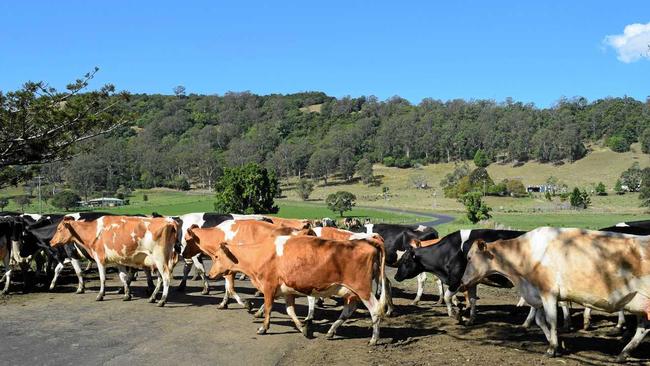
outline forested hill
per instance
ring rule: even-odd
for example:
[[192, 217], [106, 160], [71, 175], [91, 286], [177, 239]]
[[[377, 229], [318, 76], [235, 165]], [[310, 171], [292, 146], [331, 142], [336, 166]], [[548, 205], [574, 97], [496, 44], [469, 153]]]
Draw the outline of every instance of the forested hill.
[[472, 158], [480, 148], [492, 159], [515, 161], [537, 160], [544, 162], [580, 160], [587, 152], [586, 142], [603, 141], [618, 152], [628, 150], [631, 143], [641, 140], [643, 148], [650, 145], [650, 105], [631, 98], [610, 98], [588, 102], [585, 98], [562, 99], [551, 108], [542, 108], [509, 100], [503, 103], [486, 100], [455, 100], [443, 102], [427, 98], [415, 106], [399, 96], [381, 102], [374, 97], [337, 99], [318, 92], [262, 96], [244, 92], [217, 96], [193, 95], [133, 95], [127, 107], [137, 116], [132, 125], [110, 135], [96, 139], [71, 161], [46, 167], [46, 172], [67, 182], [81, 194], [104, 191], [113, 192], [121, 185], [128, 187], [170, 186], [176, 188], [188, 188], [188, 183], [198, 187], [211, 187], [223, 166], [257, 162], [272, 168], [282, 176], [308, 173], [317, 178], [337, 172], [350, 177], [360, 159], [404, 166], [415, 163], [429, 163]]

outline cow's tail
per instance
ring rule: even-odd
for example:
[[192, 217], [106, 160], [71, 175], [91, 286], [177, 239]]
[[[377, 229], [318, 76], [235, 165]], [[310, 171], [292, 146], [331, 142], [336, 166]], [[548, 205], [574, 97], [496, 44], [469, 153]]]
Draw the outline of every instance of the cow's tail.
[[159, 230], [155, 233], [153, 238], [155, 242], [160, 242], [164, 243], [165, 251], [170, 249], [169, 263], [168, 261], [167, 265], [171, 271], [173, 269], [178, 260], [179, 256], [175, 249], [178, 236], [178, 223], [174, 221], [169, 221]]
[[386, 314], [386, 309], [388, 305], [388, 293], [389, 289], [385, 272], [385, 268], [386, 258], [385, 249], [383, 244], [383, 240], [376, 240], [373, 238], [366, 240], [370, 243], [379, 251], [379, 276], [377, 279], [377, 283], [380, 285], [381, 289], [379, 301], [379, 310], [378, 314], [380, 318], [385, 318]]

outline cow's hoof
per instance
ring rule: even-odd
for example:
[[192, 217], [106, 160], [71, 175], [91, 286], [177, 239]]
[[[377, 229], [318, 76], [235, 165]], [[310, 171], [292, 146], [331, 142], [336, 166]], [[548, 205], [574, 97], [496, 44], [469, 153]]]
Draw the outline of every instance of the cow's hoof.
[[96, 301], [103, 301], [103, 296], [97, 296], [96, 299]]
[[123, 301], [129, 301], [133, 298], [132, 297], [129, 293], [128, 295], [124, 295], [122, 298]]
[[160, 300], [157, 304], [158, 307], [164, 307], [166, 303], [166, 300]]
[[53, 285], [49, 286], [49, 291], [53, 291], [55, 287], [56, 286]]
[[254, 295], [256, 297], [264, 296], [262, 295], [264, 294], [260, 291], [256, 291]]
[[525, 324], [522, 324], [522, 327], [525, 329], [529, 329], [531, 325], [527, 323], [523, 323]]
[[209, 290], [208, 288], [204, 288], [201, 293], [203, 295], [208, 295], [210, 291]]
[[249, 312], [251, 312], [253, 310], [253, 306], [252, 302], [248, 300], [244, 300], [244, 308]]
[[2, 290], [4, 291], [0, 292], [1, 295], [6, 295], [10, 292], [8, 291], [6, 291]]
[[334, 333], [329, 333], [329, 332], [325, 335], [325, 339], [332, 340], [334, 337]]
[[256, 313], [255, 311], [254, 318], [262, 318], [263, 316], [263, 310], [260, 311], [259, 309]]
[[412, 306], [417, 306], [419, 304], [419, 300], [417, 301], [413, 300], [410, 304]]
[[228, 309], [228, 303], [220, 303], [217, 305], [217, 309]]
[[558, 356], [559, 354], [557, 350], [552, 348], [548, 348], [545, 354], [546, 357], [553, 358]]
[[375, 339], [371, 339], [368, 343], [369, 346], [376, 346], [377, 342], [377, 340]]
[[470, 326], [474, 325], [475, 319], [471, 318], [467, 320], [464, 325], [466, 326]]
[[75, 293], [77, 294], [81, 294], [85, 293], [85, 290], [82, 288], [78, 288]]
[[156, 302], [156, 298], [154, 297], [150, 297], [148, 300], [149, 303], [153, 303]]
[[118, 289], [117, 294], [124, 294], [124, 292], [125, 292], [123, 288], [119, 288], [121, 289]]
[[266, 334], [267, 330], [263, 327], [260, 327], [257, 331], [258, 336], [259, 335], [263, 335]]
[[624, 363], [626, 362], [628, 357], [627, 354], [620, 354], [615, 358], [615, 362], [618, 363]]

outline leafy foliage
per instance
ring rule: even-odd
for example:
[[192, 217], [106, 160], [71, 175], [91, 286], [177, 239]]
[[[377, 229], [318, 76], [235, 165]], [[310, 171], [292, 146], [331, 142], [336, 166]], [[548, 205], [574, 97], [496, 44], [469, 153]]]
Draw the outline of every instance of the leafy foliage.
[[0, 211], [4, 211], [4, 209], [9, 203], [9, 199], [6, 197], [0, 197]]
[[278, 213], [278, 208], [274, 203], [274, 197], [280, 194], [279, 184], [275, 174], [255, 163], [250, 163], [241, 167], [229, 168], [225, 169], [223, 175], [218, 181], [215, 188], [217, 192], [215, 206], [215, 210], [222, 213], [253, 214]]
[[311, 181], [303, 178], [299, 180], [296, 186], [296, 191], [297, 189], [298, 194], [303, 201], [306, 201], [314, 190], [314, 183]]
[[617, 194], [621, 195], [625, 194], [626, 190], [622, 187], [622, 183], [621, 179], [618, 179], [615, 184], [614, 189], [614, 190]]
[[489, 158], [486, 154], [482, 149], [478, 149], [475, 154], [473, 159], [474, 163], [477, 167], [485, 168], [485, 167], [489, 166], [490, 162]]
[[124, 112], [124, 103], [129, 99], [126, 93], [116, 94], [114, 86], [108, 84], [96, 91], [84, 92], [99, 69], [95, 69], [67, 86], [66, 91], [60, 92], [43, 82], [28, 82], [19, 90], [0, 94], [0, 158], [0, 170], [12, 165], [24, 165], [49, 162], [67, 157], [72, 151], [73, 144], [113, 130], [127, 122], [128, 114]]
[[327, 195], [326, 202], [327, 206], [331, 211], [336, 212], [342, 217], [344, 212], [352, 210], [356, 203], [356, 196], [350, 192], [344, 191], [338, 191], [338, 192]]
[[623, 137], [618, 135], [614, 135], [614, 136], [609, 137], [606, 142], [606, 145], [612, 150], [616, 152], [625, 152], [630, 150], [630, 146], [631, 142], [630, 142]]
[[626, 170], [621, 174], [620, 178], [622, 185], [626, 186], [630, 192], [638, 192], [641, 187], [643, 180], [643, 173], [638, 162], [634, 162], [631, 167]]
[[579, 209], [587, 209], [591, 202], [589, 195], [585, 189], [581, 190], [576, 186], [569, 196], [569, 200], [572, 207]]
[[54, 207], [64, 209], [67, 211], [71, 208], [78, 206], [78, 202], [82, 199], [77, 194], [72, 191], [68, 190], [64, 190], [57, 193], [51, 198], [51, 203]]
[[478, 223], [479, 221], [486, 220], [491, 218], [490, 212], [492, 209], [485, 204], [482, 200], [480, 192], [472, 192], [462, 195], [458, 200], [465, 206], [467, 214], [467, 218], [474, 224]]
[[373, 167], [372, 163], [366, 158], [362, 158], [357, 162], [356, 169], [357, 173], [361, 179], [364, 184], [370, 184], [374, 182], [375, 178], [374, 179]]
[[595, 190], [596, 194], [600, 196], [604, 196], [607, 195], [606, 187], [603, 182], [600, 182], [596, 185]]
[[31, 204], [32, 200], [30, 196], [26, 195], [20, 195], [13, 198], [13, 199], [16, 204], [20, 206], [22, 212], [26, 211], [24, 210], [25, 206], [27, 206]]

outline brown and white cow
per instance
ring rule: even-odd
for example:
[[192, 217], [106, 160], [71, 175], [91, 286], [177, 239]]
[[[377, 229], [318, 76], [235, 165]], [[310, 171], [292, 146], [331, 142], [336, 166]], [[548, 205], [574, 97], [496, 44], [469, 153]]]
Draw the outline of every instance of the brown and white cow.
[[619, 361], [625, 360], [631, 351], [636, 348], [650, 329], [650, 238], [596, 231], [542, 227], [512, 240], [499, 240], [487, 245], [482, 241], [477, 242], [469, 249], [468, 264], [462, 279], [462, 286], [467, 287], [477, 283], [486, 276], [495, 273], [503, 274], [516, 286], [526, 302], [539, 309], [535, 318], [550, 344], [547, 354], [555, 356], [559, 345], [557, 334], [557, 301], [571, 301], [606, 312], [625, 310], [637, 315], [638, 325], [635, 335], [618, 356]]
[[[196, 242], [211, 242], [211, 248], [205, 252], [214, 260], [209, 276], [213, 277], [232, 272], [244, 272], [250, 277], [253, 284], [264, 293], [264, 321], [257, 334], [265, 334], [269, 328], [272, 305], [275, 297], [285, 297], [287, 312], [297, 327], [306, 336], [309, 331], [296, 316], [294, 309], [295, 296], [312, 296], [327, 297], [336, 295], [350, 300], [344, 307], [343, 312], [327, 333], [328, 338], [333, 337], [337, 328], [353, 313], [357, 305], [356, 298], [360, 299], [369, 310], [372, 318], [373, 326], [373, 334], [369, 344], [375, 345], [379, 336], [379, 323], [384, 316], [387, 288], [384, 271], [385, 255], [382, 242], [369, 239], [345, 241], [336, 241], [307, 236], [268, 236], [264, 241], [249, 245], [230, 242], [219, 242], [214, 240], [210, 229], [189, 229], [186, 235], [193, 238]], [[373, 289], [373, 283], [382, 289], [378, 300]]]
[[[210, 234], [209, 240], [200, 241], [196, 238], [191, 236], [185, 235], [184, 240], [186, 244], [181, 254], [185, 258], [191, 258], [200, 253], [208, 254], [217, 249], [217, 245], [222, 242], [229, 242], [241, 244], [254, 244], [263, 241], [269, 236], [310, 234], [309, 229], [305, 230], [298, 230], [288, 226], [274, 224], [262, 221], [233, 219], [235, 220], [225, 220], [215, 227], [205, 228]], [[224, 298], [218, 306], [219, 309], [224, 309], [228, 307], [228, 302], [230, 297], [234, 297], [238, 303], [250, 310], [250, 303], [241, 299], [234, 289], [234, 273], [224, 274], [225, 286]], [[185, 231], [193, 230], [200, 228], [198, 225], [192, 225]], [[312, 309], [309, 313], [313, 313]]]
[[292, 228], [298, 230], [303, 230], [311, 228], [311, 223], [309, 220], [301, 219], [290, 219], [275, 217], [267, 216], [266, 219], [270, 220], [273, 224], [286, 227]]
[[96, 261], [100, 278], [100, 292], [95, 300], [102, 301], [105, 293], [106, 264], [118, 264], [119, 276], [124, 286], [125, 291], [123, 300], [131, 300], [127, 267], [147, 269], [157, 269], [160, 275], [155, 289], [149, 300], [155, 302], [157, 294], [160, 290], [162, 278], [163, 292], [157, 306], [162, 306], [166, 303], [172, 271], [178, 257], [174, 250], [174, 246], [177, 241], [178, 224], [170, 218], [155, 218], [120, 216], [103, 216], [95, 221], [89, 222], [76, 221], [70, 217], [64, 218], [58, 226], [50, 243], [54, 247], [74, 242], [82, 246]]

